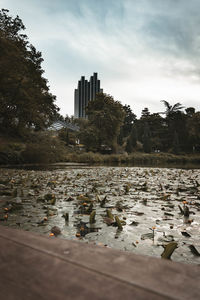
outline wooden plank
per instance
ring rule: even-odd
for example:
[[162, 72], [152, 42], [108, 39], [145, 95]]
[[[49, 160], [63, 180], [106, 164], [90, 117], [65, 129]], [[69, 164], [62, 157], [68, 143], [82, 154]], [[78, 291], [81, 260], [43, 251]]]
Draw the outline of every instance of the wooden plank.
[[83, 299], [146, 299], [200, 299], [200, 270], [199, 266], [182, 264], [150, 257], [146, 256], [135, 255], [129, 252], [125, 252], [87, 244], [79, 242], [41, 236], [37, 234], [0, 226], [0, 294], [3, 299]]

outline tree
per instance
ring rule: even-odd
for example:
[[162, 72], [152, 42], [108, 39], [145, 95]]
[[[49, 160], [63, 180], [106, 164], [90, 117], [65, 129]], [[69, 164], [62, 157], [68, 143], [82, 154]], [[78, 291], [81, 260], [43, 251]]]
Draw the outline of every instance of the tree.
[[179, 137], [176, 131], [174, 133], [173, 143], [172, 147], [174, 147], [172, 149], [174, 154], [178, 154], [180, 150], [179, 139]]
[[117, 143], [121, 146], [122, 146], [124, 141], [123, 140], [123, 133], [122, 128], [121, 126], [119, 134], [117, 138]]
[[129, 153], [130, 153], [134, 150], [133, 149], [130, 138], [128, 138], [127, 141], [125, 150]]
[[132, 152], [137, 145], [137, 138], [138, 140], [137, 130], [136, 126], [134, 126], [131, 131], [131, 133], [127, 140], [126, 149], [126, 150], [128, 153]]
[[47, 81], [42, 75], [44, 71], [42, 70], [41, 65], [43, 60], [40, 52], [36, 51], [35, 47], [28, 42], [28, 37], [20, 32], [26, 29], [22, 21], [18, 16], [14, 18], [8, 15], [9, 11], [4, 9], [0, 10], [0, 126], [0, 131], [8, 131], [11, 129], [20, 134], [23, 134], [24, 130], [31, 127], [37, 130], [47, 127], [58, 110], [58, 108], [54, 103], [56, 99], [49, 91]]
[[164, 118], [162, 117], [157, 113], [152, 113], [154, 114], [150, 114], [146, 120], [144, 121], [148, 123], [149, 129], [151, 133], [151, 145], [153, 150], [164, 150], [164, 149], [166, 145], [166, 132], [167, 134], [166, 127], [166, 122]]
[[149, 153], [150, 153], [152, 148], [151, 143], [151, 134], [148, 123], [146, 121], [145, 123], [144, 129], [143, 142], [143, 146], [144, 152]]
[[186, 113], [188, 117], [192, 117], [195, 112], [195, 108], [191, 107], [189, 107], [185, 109]]
[[179, 148], [180, 150], [184, 150], [186, 146], [187, 137], [186, 126], [186, 121], [185, 114], [180, 110], [182, 110], [184, 106], [180, 103], [179, 102], [173, 105], [170, 105], [168, 101], [163, 100], [160, 102], [163, 102], [166, 108], [166, 109], [164, 113], [166, 116], [166, 120], [167, 132], [166, 137], [167, 135], [166, 142], [166, 150], [169, 150], [174, 143], [174, 134], [175, 130], [178, 137], [179, 143]]
[[119, 135], [118, 136], [117, 141], [119, 145], [123, 145], [124, 141], [124, 138], [128, 137], [130, 134], [134, 124], [136, 121], [136, 115], [133, 113], [131, 107], [130, 109], [130, 105], [124, 105], [123, 107], [125, 114], [124, 120], [122, 125], [120, 129]]
[[81, 130], [79, 134], [80, 141], [85, 145], [86, 151], [90, 151], [95, 152], [99, 150], [100, 150], [99, 142], [98, 137], [96, 133], [96, 128], [88, 125], [88, 126]]
[[200, 152], [200, 112], [197, 112], [193, 114], [192, 117], [188, 118], [187, 121], [187, 130], [189, 137], [189, 142], [188, 142], [190, 147], [190, 151], [196, 152]]
[[102, 93], [98, 93], [94, 101], [90, 101], [86, 110], [88, 117], [89, 122], [89, 126], [95, 130], [95, 134], [97, 138], [97, 149], [100, 150], [102, 145], [106, 145], [106, 146], [110, 147], [114, 153], [116, 148], [117, 142], [117, 137], [119, 134], [120, 128], [123, 122], [125, 114], [122, 105], [119, 101], [115, 101], [112, 96]]
[[123, 133], [123, 137], [127, 137], [130, 133], [136, 120], [136, 115], [133, 113], [131, 108], [130, 105], [124, 105], [123, 107], [125, 114], [124, 120], [123, 124], [121, 128]]
[[59, 138], [65, 142], [67, 146], [68, 145], [70, 144], [69, 130], [65, 128], [63, 128], [59, 130], [58, 133]]
[[147, 119], [150, 115], [149, 109], [146, 107], [142, 110], [141, 115], [141, 119]]
[[148, 108], [147, 107], [142, 110], [141, 117], [136, 123], [138, 136], [138, 140], [142, 143], [145, 149], [149, 152], [152, 150], [163, 150], [165, 143], [165, 136], [166, 128], [165, 119], [161, 117], [158, 113], [154, 113], [152, 114], [150, 113]]
[[165, 100], [161, 100], [165, 106], [166, 109], [164, 113], [166, 114], [166, 117], [168, 117], [172, 114], [179, 111], [185, 107], [180, 103], [179, 102], [173, 105], [170, 105], [169, 102], [168, 102]]

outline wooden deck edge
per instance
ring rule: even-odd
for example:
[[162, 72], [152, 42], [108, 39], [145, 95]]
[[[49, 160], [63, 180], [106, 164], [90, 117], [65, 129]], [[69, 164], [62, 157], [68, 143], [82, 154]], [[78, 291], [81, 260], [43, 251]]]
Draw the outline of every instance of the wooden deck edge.
[[199, 285], [200, 277], [200, 269], [199, 265], [188, 265], [151, 257], [136, 255], [132, 253], [120, 251], [74, 241], [66, 240], [58, 238], [50, 238], [33, 233], [9, 228], [4, 226], [0, 226], [0, 288], [2, 299], [73, 299], [84, 299], [88, 298], [99, 299], [190, 299], [196, 299], [200, 298], [200, 289]]

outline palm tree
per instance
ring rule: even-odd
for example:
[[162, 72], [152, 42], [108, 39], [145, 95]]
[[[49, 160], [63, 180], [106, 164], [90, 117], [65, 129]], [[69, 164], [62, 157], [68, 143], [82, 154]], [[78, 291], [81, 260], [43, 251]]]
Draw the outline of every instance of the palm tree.
[[173, 105], [170, 105], [169, 102], [168, 102], [165, 100], [161, 100], [161, 102], [163, 102], [166, 108], [165, 112], [162, 113], [166, 114], [166, 118], [167, 117], [174, 113], [179, 111], [185, 107], [180, 103], [179, 102]]

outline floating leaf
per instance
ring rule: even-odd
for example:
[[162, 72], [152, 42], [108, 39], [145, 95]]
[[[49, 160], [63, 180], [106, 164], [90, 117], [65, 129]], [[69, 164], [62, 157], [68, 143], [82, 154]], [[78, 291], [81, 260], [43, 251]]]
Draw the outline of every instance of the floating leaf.
[[138, 226], [139, 222], [135, 221], [133, 221], [128, 225], [133, 226]]
[[103, 219], [105, 223], [109, 226], [114, 224], [114, 220], [108, 217], [106, 217]]
[[74, 200], [74, 198], [70, 196], [71, 197], [69, 197], [64, 201], [69, 202]]
[[186, 237], [191, 237], [191, 235], [185, 231], [184, 231], [180, 233], [182, 234], [182, 235]]
[[53, 194], [49, 193], [48, 193], [44, 195], [44, 199], [48, 201], [52, 199], [53, 198]]
[[177, 243], [176, 242], [172, 242], [170, 243], [165, 246], [164, 245], [164, 250], [162, 254], [161, 255], [162, 258], [165, 259], [170, 259], [170, 258], [174, 251], [177, 247]]
[[61, 232], [60, 228], [57, 226], [55, 226], [51, 228], [51, 233], [52, 233], [56, 236], [60, 234]]
[[117, 201], [116, 206], [117, 211], [121, 211], [119, 212], [123, 211], [123, 206], [121, 202], [122, 201]]
[[184, 212], [181, 206], [179, 204], [178, 206], [181, 214], [184, 214]]
[[90, 197], [85, 196], [82, 194], [78, 196], [77, 199], [78, 200], [85, 202], [89, 202], [92, 201], [88, 198]]
[[144, 234], [141, 235], [141, 240], [149, 239], [153, 239], [154, 237], [154, 233], [152, 232]]
[[105, 204], [107, 199], [107, 196], [105, 196], [101, 202], [100, 205], [100, 207], [104, 207]]
[[200, 254], [197, 249], [196, 249], [194, 245], [189, 245], [189, 247], [192, 253], [196, 256], [200, 256]]

